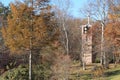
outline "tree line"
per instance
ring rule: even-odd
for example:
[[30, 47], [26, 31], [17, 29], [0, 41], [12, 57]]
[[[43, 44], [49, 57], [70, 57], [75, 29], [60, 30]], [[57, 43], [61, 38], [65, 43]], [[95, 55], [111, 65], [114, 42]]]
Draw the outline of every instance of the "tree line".
[[[0, 62], [1, 73], [3, 80], [9, 79], [18, 80], [24, 80], [22, 79], [31, 80], [50, 80], [63, 79], [68, 80], [69, 78], [69, 73], [70, 65], [74, 60], [76, 61], [80, 61], [80, 62], [82, 66], [81, 45], [82, 45], [81, 32], [80, 26], [86, 24], [87, 22], [87, 18], [76, 18], [72, 17], [70, 13], [71, 5], [71, 1], [69, 0], [58, 0], [54, 1], [54, 5], [52, 5], [50, 0], [18, 0], [13, 2], [12, 4], [11, 2], [9, 6], [4, 6], [1, 2], [0, 5], [0, 27], [1, 25], [0, 32], [1, 30], [0, 35], [1, 36], [0, 41], [0, 56], [2, 56], [0, 60], [1, 64]], [[92, 43], [93, 52], [92, 50], [93, 56], [93, 62], [100, 62], [103, 67], [108, 68], [109, 68], [109, 63], [114, 62], [115, 64], [119, 63], [120, 59], [119, 57], [120, 49], [120, 34], [119, 17], [120, 5], [119, 0], [97, 0], [93, 2], [93, 0], [90, 0], [88, 4], [87, 5], [88, 8], [84, 8], [80, 10], [80, 14], [88, 15], [89, 14], [91, 18], [90, 21], [92, 27], [93, 45]]]

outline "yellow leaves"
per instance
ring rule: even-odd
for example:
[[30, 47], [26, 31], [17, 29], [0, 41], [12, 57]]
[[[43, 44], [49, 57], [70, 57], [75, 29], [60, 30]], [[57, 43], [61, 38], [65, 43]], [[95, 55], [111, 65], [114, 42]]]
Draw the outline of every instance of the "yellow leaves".
[[[11, 52], [16, 52], [16, 53], [20, 51], [21, 51], [21, 49], [29, 48], [28, 45], [29, 47], [30, 36], [30, 32], [31, 20], [25, 18], [25, 16], [23, 15], [25, 12], [25, 15], [27, 10], [25, 10], [29, 8], [23, 4], [19, 5], [15, 6], [17, 5], [11, 4], [11, 9], [12, 15], [11, 13], [8, 17], [8, 27], [4, 28], [3, 26], [2, 32], [4, 40], [6, 45], [10, 48]], [[29, 12], [28, 14], [30, 14]]]
[[108, 18], [111, 20], [119, 18], [118, 17], [118, 16], [114, 14], [108, 14]]
[[115, 23], [110, 22], [112, 23], [107, 24], [105, 30], [105, 38], [109, 41], [116, 45], [118, 45], [118, 44], [120, 41], [118, 43], [118, 39], [120, 39], [120, 25], [119, 27], [120, 23], [118, 22], [113, 22]]
[[[30, 47], [30, 37], [32, 37], [32, 45], [33, 47], [38, 49], [39, 47], [39, 49], [43, 46], [44, 46], [46, 42], [51, 38], [49, 37], [53, 37], [53, 32], [52, 32], [54, 28], [53, 25], [54, 27], [54, 22], [50, 21], [50, 17], [52, 16], [48, 15], [51, 13], [46, 14], [48, 13], [42, 14], [44, 13], [37, 15], [35, 14], [37, 13], [33, 14], [31, 13], [33, 13], [33, 8], [28, 6], [24, 4], [19, 4], [17, 5], [11, 4], [11, 12], [13, 13], [9, 14], [8, 19], [8, 26], [2, 29], [3, 37], [6, 45], [10, 48], [11, 52], [17, 52], [15, 53], [19, 52], [18, 53], [22, 51], [25, 51], [27, 48], [29, 51]], [[30, 15], [32, 14], [32, 16]]]
[[14, 4], [10, 4], [11, 10], [12, 12], [12, 16], [17, 17], [17, 13], [18, 13], [16, 6]]
[[110, 20], [114, 20], [117, 21], [118, 20], [119, 22], [120, 15], [119, 11], [120, 13], [120, 6], [118, 5], [113, 5], [115, 6], [111, 6], [110, 9], [110, 14], [109, 12], [108, 17]]
[[6, 28], [4, 27], [3, 26], [1, 32], [4, 34], [1, 36], [6, 37]]

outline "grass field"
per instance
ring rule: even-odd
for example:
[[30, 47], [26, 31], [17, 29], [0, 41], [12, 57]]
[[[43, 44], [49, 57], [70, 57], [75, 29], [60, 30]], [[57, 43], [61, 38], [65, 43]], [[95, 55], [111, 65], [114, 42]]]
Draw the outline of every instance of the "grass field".
[[70, 80], [120, 80], [120, 65], [117, 65], [115, 68], [113, 64], [110, 64], [110, 69], [104, 70], [102, 71], [104, 71], [102, 75], [98, 77], [97, 75], [97, 77], [93, 76], [93, 72], [92, 69], [94, 65], [98, 65], [99, 67], [99, 64], [95, 64], [87, 66], [86, 69], [87, 70], [82, 70], [82, 67], [79, 66], [79, 64], [74, 64], [71, 70], [72, 75], [71, 73], [70, 78]]
[[[102, 73], [102, 69], [98, 68], [98, 72], [97, 70], [95, 74], [98, 74], [99, 72], [100, 76], [96, 75], [98, 76], [95, 76], [93, 75], [94, 71], [92, 70], [94, 66], [95, 65], [100, 66], [100, 64], [94, 64], [86, 66], [86, 70], [82, 70], [82, 67], [80, 67], [80, 63], [76, 62], [78, 63], [73, 63], [70, 68], [69, 79], [70, 80], [120, 80], [120, 65], [118, 65], [115, 67], [114, 68], [114, 64], [110, 64], [109, 67], [109, 69], [104, 70], [104, 68]], [[0, 75], [0, 80], [2, 80], [1, 77]]]
[[119, 64], [116, 68], [112, 68], [106, 71], [106, 77], [108, 77], [108, 80], [120, 80], [120, 66]]

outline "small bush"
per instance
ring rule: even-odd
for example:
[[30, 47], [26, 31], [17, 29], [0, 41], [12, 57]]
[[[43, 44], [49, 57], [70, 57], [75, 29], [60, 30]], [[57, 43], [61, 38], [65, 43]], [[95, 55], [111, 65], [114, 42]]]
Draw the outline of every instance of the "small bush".
[[58, 53], [59, 54], [55, 54], [57, 55], [53, 65], [51, 66], [52, 74], [51, 80], [67, 80], [69, 78], [70, 74], [71, 60], [70, 56], [68, 55], [66, 55]]
[[[28, 66], [25, 66], [21, 65], [16, 68], [12, 69], [11, 69], [5, 72], [0, 78], [0, 80], [28, 80], [29, 73]], [[51, 72], [49, 68], [44, 64], [39, 64], [41, 65], [36, 65], [32, 66], [32, 80], [48, 80], [50, 78]]]
[[3, 74], [1, 80], [28, 80], [28, 69], [24, 66], [21, 65], [17, 68], [16, 68], [9, 70]]
[[32, 72], [33, 70], [33, 77], [34, 79], [32, 80], [49, 80], [51, 73], [50, 69], [49, 68], [46, 64], [42, 64], [38, 65], [34, 65]]

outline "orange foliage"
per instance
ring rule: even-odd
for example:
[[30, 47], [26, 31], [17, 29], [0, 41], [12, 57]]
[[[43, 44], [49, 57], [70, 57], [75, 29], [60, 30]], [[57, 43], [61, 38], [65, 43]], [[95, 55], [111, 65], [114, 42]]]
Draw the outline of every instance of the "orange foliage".
[[[13, 4], [10, 5], [11, 9], [11, 13], [8, 17], [7, 19], [8, 21], [8, 25], [7, 27], [3, 27], [2, 30], [3, 37], [6, 45], [10, 48], [11, 52], [16, 52], [21, 53], [19, 52], [25, 51], [30, 49], [30, 38], [32, 35], [32, 44], [33, 48], [38, 49], [39, 49], [43, 46], [46, 45], [44, 44], [51, 40], [56, 33], [57, 31], [56, 26], [54, 26], [55, 22], [54, 20], [51, 20], [52, 15], [53, 16], [51, 12], [50, 13], [50, 8], [48, 9], [49, 8], [44, 9], [36, 15], [33, 11], [35, 9], [32, 7], [30, 7], [23, 3], [17, 5]], [[48, 12], [44, 12], [45, 9]]]
[[112, 23], [107, 24], [105, 30], [105, 36], [108, 41], [110, 41], [117, 46], [120, 45], [120, 22], [116, 22], [114, 23], [110, 22]]

